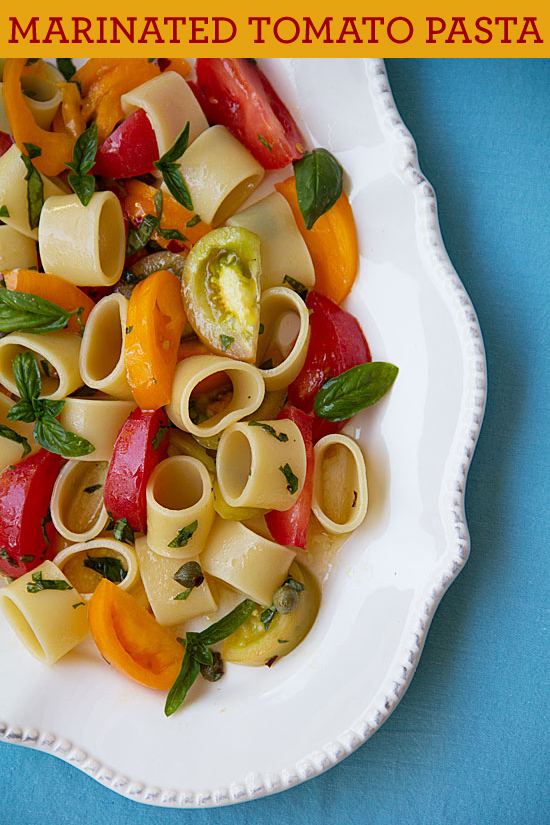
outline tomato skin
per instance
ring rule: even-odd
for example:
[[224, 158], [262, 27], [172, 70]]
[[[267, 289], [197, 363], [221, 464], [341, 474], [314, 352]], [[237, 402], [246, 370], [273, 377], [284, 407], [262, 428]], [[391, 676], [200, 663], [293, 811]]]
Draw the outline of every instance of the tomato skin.
[[209, 122], [226, 126], [246, 147], [265, 169], [281, 169], [304, 154], [305, 141], [292, 117], [261, 70], [246, 59], [199, 58], [196, 62], [197, 83], [201, 94], [199, 99]]
[[306, 450], [306, 475], [303, 488], [297, 501], [291, 508], [285, 511], [271, 511], [265, 515], [266, 524], [274, 540], [280, 544], [299, 547], [305, 550], [310, 516], [313, 491], [313, 471], [314, 465], [313, 442], [313, 417], [294, 407], [287, 407], [282, 409], [278, 415], [278, 419], [288, 419], [294, 422], [299, 428], [303, 438]]
[[149, 412], [136, 409], [130, 415], [122, 427], [115, 443], [104, 486], [104, 497], [105, 507], [115, 521], [126, 518], [135, 532], [145, 532], [147, 523], [146, 512], [146, 486], [153, 469], [167, 454], [168, 440], [166, 432], [156, 451], [153, 445], [153, 440], [161, 427], [170, 427], [169, 421], [163, 409]]
[[110, 134], [98, 150], [93, 174], [117, 179], [135, 177], [153, 171], [153, 162], [159, 159], [159, 152], [155, 133], [144, 110], [138, 109]]
[[0, 131], [0, 157], [10, 148], [14, 141], [11, 135], [7, 133]]
[[[5, 469], [0, 475], [0, 548], [5, 551], [0, 557], [0, 571], [9, 577], [16, 578], [33, 569], [47, 559], [52, 560], [56, 553], [53, 541], [55, 531], [51, 522], [44, 525], [50, 542], [46, 542], [42, 529], [42, 520], [47, 516], [54, 484], [66, 459], [41, 448], [37, 453], [29, 456], [10, 468]], [[32, 557], [31, 561], [21, 562], [22, 555]]]
[[[313, 413], [315, 396], [325, 381], [342, 373], [352, 367], [372, 360], [368, 344], [356, 318], [325, 296], [312, 290], [308, 294], [306, 305], [312, 312], [310, 317], [311, 337], [304, 366], [297, 377], [288, 388], [289, 403], [308, 413]], [[339, 432], [347, 421], [329, 422], [314, 415], [313, 432], [313, 442], [315, 443], [326, 434]]]

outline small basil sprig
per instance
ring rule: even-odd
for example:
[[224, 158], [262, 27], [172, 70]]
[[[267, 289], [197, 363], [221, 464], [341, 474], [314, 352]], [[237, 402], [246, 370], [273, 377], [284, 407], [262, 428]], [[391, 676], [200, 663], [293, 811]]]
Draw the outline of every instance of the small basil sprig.
[[84, 562], [84, 566], [94, 571], [104, 578], [114, 583], [121, 583], [125, 578], [127, 574], [127, 570], [123, 567], [119, 558], [111, 557], [92, 557], [88, 555]]
[[98, 144], [98, 128], [95, 122], [79, 136], [74, 145], [72, 162], [64, 164], [75, 173], [68, 176], [68, 183], [84, 206], [88, 205], [95, 191], [95, 176], [88, 174], [94, 165]]
[[399, 370], [396, 366], [385, 362], [370, 362], [353, 367], [336, 377], [325, 382], [315, 397], [314, 410], [317, 416], [333, 422], [340, 421], [348, 419], [359, 411], [372, 405], [382, 398], [394, 382]]
[[60, 330], [66, 327], [71, 317], [76, 314], [83, 328], [80, 317], [85, 308], [81, 307], [69, 312], [45, 299], [33, 294], [4, 289], [0, 293], [0, 332], [7, 333], [23, 330], [28, 333], [39, 334]]
[[248, 422], [248, 426], [252, 426], [259, 427], [275, 438], [282, 443], [288, 442], [288, 435], [282, 432], [278, 433], [276, 431], [272, 426], [264, 422], [263, 422], [253, 420]]
[[10, 428], [8, 426], [0, 424], [0, 436], [20, 444], [23, 449], [22, 458], [24, 458], [31, 452], [31, 448], [26, 438]]
[[[220, 678], [222, 671], [220, 667], [220, 657], [210, 650], [210, 646], [225, 639], [239, 628], [249, 617], [256, 606], [252, 600], [246, 599], [227, 615], [200, 633], [188, 632], [185, 639], [177, 639], [186, 647], [180, 671], [167, 696], [165, 707], [165, 715], [170, 716], [180, 707], [200, 671], [206, 668], [204, 672], [205, 678], [214, 681]], [[215, 665], [212, 679], [208, 675]]]
[[64, 77], [65, 81], [69, 82], [75, 73], [77, 69], [70, 58], [56, 58], [56, 64], [58, 69]]
[[298, 203], [308, 231], [312, 228], [318, 218], [329, 210], [339, 198], [342, 192], [343, 178], [343, 169], [331, 153], [322, 148], [317, 148], [307, 153], [301, 158], [294, 162], [295, 179]]
[[27, 350], [16, 355], [12, 362], [13, 374], [21, 399], [11, 407], [7, 415], [7, 420], [19, 420], [29, 423], [36, 421], [33, 432], [36, 442], [46, 450], [67, 457], [75, 457], [89, 454], [96, 449], [89, 441], [72, 432], [66, 430], [56, 418], [61, 412], [65, 404], [64, 400], [39, 399], [41, 391], [41, 379], [35, 356]]
[[188, 146], [190, 125], [188, 121], [173, 145], [159, 160], [154, 162], [154, 166], [161, 172], [164, 182], [170, 193], [175, 199], [179, 203], [189, 210], [193, 210], [192, 200], [187, 186], [180, 170], [180, 166], [178, 162], [185, 152]]
[[27, 196], [28, 216], [29, 226], [31, 230], [37, 228], [39, 224], [40, 215], [44, 201], [44, 189], [42, 177], [32, 162], [33, 159], [41, 156], [42, 150], [39, 146], [29, 143], [23, 143], [28, 155], [22, 154], [21, 158], [25, 165], [27, 170], [25, 177], [27, 184]]

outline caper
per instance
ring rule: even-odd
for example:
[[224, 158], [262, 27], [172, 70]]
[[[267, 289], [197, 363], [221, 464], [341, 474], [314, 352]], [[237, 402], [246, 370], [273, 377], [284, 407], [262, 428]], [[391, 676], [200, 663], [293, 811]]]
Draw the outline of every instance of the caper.
[[201, 663], [200, 668], [201, 675], [207, 680], [213, 682], [218, 681], [223, 676], [224, 670], [223, 660], [220, 653], [212, 650], [213, 660], [212, 664], [208, 665]]
[[284, 584], [276, 590], [273, 596], [273, 604], [278, 612], [282, 614], [287, 614], [293, 612], [298, 605], [299, 599], [298, 593], [291, 587], [287, 584]]
[[173, 576], [174, 579], [185, 588], [192, 588], [200, 586], [204, 580], [204, 576], [200, 564], [195, 561], [189, 561], [180, 567]]

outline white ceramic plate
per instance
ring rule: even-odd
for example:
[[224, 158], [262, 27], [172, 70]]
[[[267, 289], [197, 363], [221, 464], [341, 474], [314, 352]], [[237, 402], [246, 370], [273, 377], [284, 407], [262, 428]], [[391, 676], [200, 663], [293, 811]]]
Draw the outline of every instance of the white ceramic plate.
[[473, 307], [442, 246], [433, 190], [419, 171], [414, 143], [396, 111], [381, 60], [265, 60], [262, 65], [310, 138], [310, 145], [326, 146], [342, 163], [360, 237], [361, 275], [346, 306], [359, 318], [376, 360], [388, 360], [401, 368], [389, 397], [357, 417], [349, 432], [359, 439], [367, 458], [371, 505], [364, 525], [343, 547], [326, 586], [318, 620], [301, 647], [270, 669], [231, 666], [219, 685], [197, 684], [183, 710], [168, 720], [163, 715], [163, 695], [135, 685], [101, 663], [91, 643], [80, 647], [49, 670], [30, 657], [0, 619], [0, 734], [3, 739], [49, 752], [70, 762], [113, 790], [138, 801], [171, 807], [207, 807], [243, 801], [287, 788], [326, 770], [349, 754], [377, 730], [400, 700], [415, 670], [431, 618], [445, 590], [463, 566], [470, 548], [464, 513], [464, 489], [468, 467], [482, 421], [485, 399], [485, 360], [481, 334]]

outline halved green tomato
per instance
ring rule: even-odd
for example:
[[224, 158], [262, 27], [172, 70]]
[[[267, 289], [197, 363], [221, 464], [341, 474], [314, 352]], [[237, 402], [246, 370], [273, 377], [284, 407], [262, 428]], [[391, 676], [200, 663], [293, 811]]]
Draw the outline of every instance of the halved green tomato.
[[225, 640], [221, 657], [227, 661], [252, 666], [263, 665], [292, 651], [305, 637], [313, 625], [319, 609], [320, 597], [317, 582], [311, 573], [294, 562], [289, 569], [289, 576], [305, 585], [305, 589], [300, 592], [298, 606], [292, 613], [284, 614], [276, 613], [267, 631], [260, 620], [263, 607], [257, 607], [243, 625]]
[[222, 227], [212, 231], [200, 239], [192, 248], [186, 260], [182, 278], [182, 298], [187, 316], [196, 333], [214, 352], [248, 362], [255, 361], [259, 328], [260, 264], [260, 238], [248, 230], [238, 227]]

